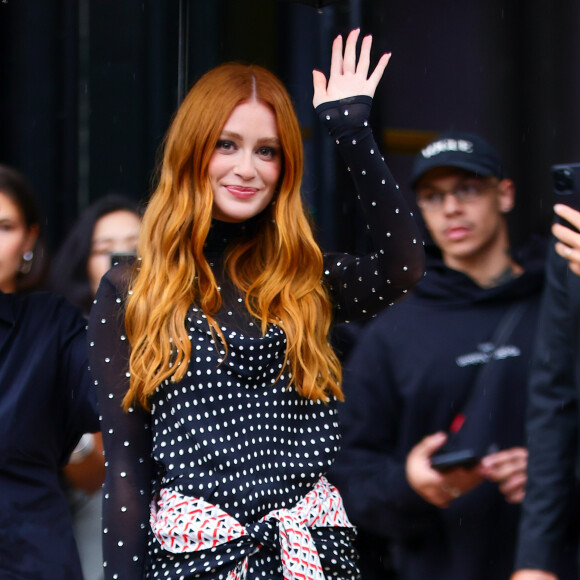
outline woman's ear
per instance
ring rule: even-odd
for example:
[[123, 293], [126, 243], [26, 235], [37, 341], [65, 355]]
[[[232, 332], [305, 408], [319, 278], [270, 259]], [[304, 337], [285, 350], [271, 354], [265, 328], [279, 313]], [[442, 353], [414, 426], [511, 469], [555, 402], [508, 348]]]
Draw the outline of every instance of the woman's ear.
[[38, 238], [40, 229], [38, 225], [32, 225], [28, 230], [27, 238], [25, 243], [24, 250], [26, 252], [32, 251], [35, 245]]

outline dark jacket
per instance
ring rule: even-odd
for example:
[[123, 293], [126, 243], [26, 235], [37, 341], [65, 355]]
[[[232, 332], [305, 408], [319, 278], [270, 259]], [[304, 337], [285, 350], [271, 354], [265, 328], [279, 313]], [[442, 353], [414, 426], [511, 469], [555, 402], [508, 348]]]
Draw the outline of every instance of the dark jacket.
[[[387, 310], [366, 327], [345, 366], [344, 385], [346, 400], [339, 410], [343, 428], [343, 448], [330, 476], [342, 493], [349, 516], [363, 533], [392, 540], [401, 578], [407, 580], [490, 580], [507, 580], [512, 570], [519, 508], [506, 502], [495, 484], [487, 482], [458, 499], [447, 510], [439, 509], [424, 500], [409, 487], [405, 474], [405, 459], [410, 450], [425, 436], [448, 428], [463, 405], [480, 370], [489, 363], [487, 401], [470, 420], [479, 422], [483, 450], [492, 445], [502, 448], [525, 445], [524, 422], [527, 380], [543, 280], [543, 252], [535, 253], [528, 247], [528, 252], [515, 258], [526, 270], [521, 276], [497, 287], [483, 289], [462, 273], [447, 268], [438, 257], [430, 256], [426, 276], [409, 297]], [[527, 308], [512, 333], [500, 344], [490, 344], [501, 318], [514, 303], [525, 303]]]
[[518, 568], [542, 569], [556, 573], [561, 580], [570, 580], [578, 576], [576, 537], [578, 525], [578, 460], [580, 369], [580, 277], [570, 271], [566, 260], [558, 256], [552, 247], [548, 258], [545, 295], [542, 304], [530, 384], [530, 395], [527, 428], [529, 453], [527, 493], [523, 506], [517, 563]]
[[46, 293], [20, 296], [0, 293], [0, 578], [25, 580], [51, 578], [62, 580], [76, 580], [82, 578], [68, 507], [59, 482], [59, 473], [83, 433], [99, 429], [95, 394], [89, 377], [85, 325], [83, 318], [63, 300]]

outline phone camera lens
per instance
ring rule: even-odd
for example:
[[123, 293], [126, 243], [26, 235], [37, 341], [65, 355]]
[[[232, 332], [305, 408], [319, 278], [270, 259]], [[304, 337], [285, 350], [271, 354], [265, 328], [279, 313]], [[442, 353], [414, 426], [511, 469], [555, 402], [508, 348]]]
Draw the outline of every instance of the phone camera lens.
[[554, 184], [556, 189], [561, 192], [570, 192], [573, 190], [574, 182], [573, 171], [569, 168], [563, 168], [556, 174]]

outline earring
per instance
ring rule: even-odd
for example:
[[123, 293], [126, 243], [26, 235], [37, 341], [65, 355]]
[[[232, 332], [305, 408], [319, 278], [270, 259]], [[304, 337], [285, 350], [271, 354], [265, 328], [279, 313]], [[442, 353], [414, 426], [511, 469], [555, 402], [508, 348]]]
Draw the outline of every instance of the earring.
[[28, 251], [23, 254], [22, 261], [19, 270], [20, 273], [25, 275], [31, 272], [32, 265], [32, 261], [34, 257], [33, 251]]

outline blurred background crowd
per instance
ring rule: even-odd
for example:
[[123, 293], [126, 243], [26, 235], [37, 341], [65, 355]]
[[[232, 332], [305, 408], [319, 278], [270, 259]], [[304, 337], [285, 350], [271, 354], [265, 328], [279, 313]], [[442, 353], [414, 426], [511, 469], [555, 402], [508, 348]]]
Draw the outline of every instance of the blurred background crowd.
[[[7, 293], [49, 289], [66, 298], [87, 318], [100, 278], [114, 263], [135, 253], [142, 211], [154, 180], [162, 136], [186, 91], [206, 70], [228, 59], [259, 63], [276, 73], [290, 90], [301, 126], [307, 161], [303, 190], [323, 249], [357, 252], [366, 248], [368, 241], [354, 234], [363, 218], [351, 195], [352, 186], [312, 108], [312, 69], [328, 62], [332, 37], [358, 26], [374, 38], [373, 56], [389, 51], [394, 56], [374, 99], [372, 126], [386, 160], [420, 222], [428, 245], [441, 249], [446, 268], [450, 266], [444, 249], [433, 236], [433, 224], [424, 222], [434, 204], [432, 187], [445, 203], [450, 192], [460, 204], [470, 199], [456, 182], [448, 192], [425, 182], [428, 192], [421, 196], [412, 164], [421, 150], [444, 130], [468, 130], [483, 136], [498, 149], [503, 171], [485, 173], [500, 182], [507, 176], [517, 184], [517, 201], [497, 214], [507, 237], [501, 250], [529, 248], [531, 240], [548, 235], [553, 213], [551, 164], [580, 161], [580, 107], [580, 2], [569, 0], [553, 3], [545, 1], [476, 0], [470, 3], [378, 0], [293, 1], [287, 0], [125, 0], [93, 2], [86, 0], [4, 0], [0, 5], [0, 138], [0, 238], [9, 235], [12, 254], [0, 255], [0, 290]], [[86, 580], [102, 579], [100, 544], [100, 491], [104, 473], [101, 435], [85, 433], [59, 478], [68, 500]], [[395, 568], [422, 548], [407, 544], [402, 551], [363, 533], [364, 550], [376, 559], [364, 578], [395, 578]], [[336, 344], [345, 361], [361, 330], [341, 329], [336, 334]], [[538, 309], [542, 280], [532, 284], [534, 312]], [[400, 578], [421, 578], [425, 569], [408, 573]], [[339, 463], [335, 478], [349, 482]], [[345, 425], [357, 423], [356, 415], [344, 415]], [[515, 539], [510, 536], [509, 564], [510, 569]], [[362, 348], [367, 356], [377, 337]], [[361, 353], [352, 368], [365, 365]], [[353, 454], [347, 470], [361, 459]], [[399, 451], [405, 456], [417, 441]], [[532, 347], [526, 343], [525, 367]], [[392, 414], [395, 403], [386, 402], [385, 406]], [[369, 513], [355, 515], [366, 523]], [[395, 536], [386, 524], [384, 536]], [[406, 502], [395, 497], [397, 509]]]

